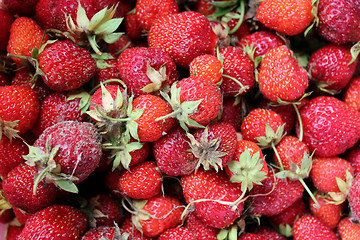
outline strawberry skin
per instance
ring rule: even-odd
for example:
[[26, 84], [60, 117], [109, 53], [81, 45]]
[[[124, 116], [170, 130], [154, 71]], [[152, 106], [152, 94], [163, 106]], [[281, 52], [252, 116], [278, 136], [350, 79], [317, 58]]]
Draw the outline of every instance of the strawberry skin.
[[356, 240], [360, 234], [360, 226], [359, 224], [352, 221], [351, 219], [352, 218], [348, 216], [346, 217], [345, 217], [341, 220], [340, 221], [337, 227], [337, 231], [339, 234], [342, 240]]
[[56, 91], [67, 91], [76, 89], [88, 82], [94, 75], [96, 70], [96, 61], [92, 57], [89, 51], [78, 46], [70, 40], [62, 40], [64, 41], [59, 41], [47, 46], [43, 52], [39, 56], [39, 65], [41, 69], [45, 74], [44, 81], [50, 88]]
[[164, 15], [155, 20], [149, 32], [148, 39], [149, 47], [162, 49], [169, 53], [169, 54], [178, 66], [184, 68], [188, 68], [191, 61], [196, 57], [203, 54], [214, 54], [218, 38], [212, 30], [209, 22], [204, 15], [193, 11], [186, 11], [181, 13]]
[[8, 38], [9, 40], [11, 26], [14, 19], [13, 15], [8, 11], [4, 9], [1, 8], [0, 11], [0, 52], [4, 52], [8, 43]]
[[353, 107], [359, 111], [360, 111], [360, 76], [356, 76], [351, 79], [346, 87], [343, 92], [343, 95], [342, 100], [347, 104]]
[[354, 180], [351, 186], [348, 196], [348, 200], [351, 211], [352, 217], [354, 217], [358, 222], [360, 219], [360, 179], [359, 174]]
[[195, 216], [194, 212], [190, 212], [186, 218], [186, 222], [185, 222], [184, 226], [192, 231], [195, 235], [197, 240], [217, 240], [217, 236], [220, 230], [221, 229], [214, 228], [209, 226], [205, 224]]
[[278, 98], [284, 101], [293, 101], [303, 96], [308, 86], [308, 76], [306, 72], [292, 55], [290, 49], [284, 46], [281, 46], [270, 49], [265, 55], [263, 60], [262, 60], [258, 78], [259, 80], [259, 87], [260, 91], [265, 97], [274, 102], [278, 102]]
[[276, 227], [279, 228], [281, 224], [282, 225], [284, 226], [288, 225], [292, 227], [294, 223], [297, 219], [298, 218], [304, 215], [304, 214], [307, 209], [307, 207], [303, 199], [304, 198], [300, 198], [297, 200], [291, 205], [287, 208], [280, 212], [279, 214], [269, 217], [270, 222]]
[[305, 215], [297, 220], [294, 225], [293, 230], [293, 234], [294, 240], [336, 240], [338, 239], [333, 231], [324, 224], [317, 218], [313, 216], [309, 215]]
[[22, 16], [29, 16], [29, 17], [35, 14], [35, 11], [36, 5], [39, 0], [29, 0], [25, 1], [21, 0], [4, 0], [3, 3], [6, 9], [8, 9], [11, 13], [16, 14]]
[[178, 227], [180, 228], [175, 228], [169, 229], [163, 233], [159, 236], [158, 240], [193, 240], [197, 239], [194, 234], [190, 229], [183, 227]]

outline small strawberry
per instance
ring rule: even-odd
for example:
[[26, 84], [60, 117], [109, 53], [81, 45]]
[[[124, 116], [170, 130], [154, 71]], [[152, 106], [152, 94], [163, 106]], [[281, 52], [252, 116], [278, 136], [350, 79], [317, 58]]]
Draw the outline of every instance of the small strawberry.
[[124, 171], [121, 175], [118, 181], [118, 188], [124, 195], [129, 197], [133, 199], [149, 199], [159, 194], [161, 190], [162, 182], [162, 175], [158, 169], [155, 163], [150, 161], [144, 161], [139, 163], [134, 166], [130, 167], [129, 171]]
[[26, 223], [23, 230], [17, 239], [22, 240], [34, 238], [39, 239], [53, 239], [58, 238], [72, 240], [80, 239], [87, 227], [87, 223], [86, 216], [82, 212], [75, 208], [68, 205], [52, 205], [43, 209], [34, 214]]
[[345, 103], [353, 107], [359, 111], [360, 111], [360, 76], [357, 76], [352, 78], [344, 89], [342, 99]]
[[311, 0], [294, 0], [285, 2], [280, 0], [266, 0], [261, 2], [257, 10], [256, 15], [257, 19], [268, 28], [273, 29], [283, 34], [289, 35], [291, 36], [299, 34], [305, 31], [306, 28], [310, 25], [314, 18], [312, 11], [313, 8]]
[[357, 222], [353, 222], [351, 219], [351, 217], [343, 217], [345, 218], [341, 219], [337, 227], [337, 231], [339, 234], [341, 239], [344, 240], [356, 240], [357, 237], [360, 236], [360, 226]]
[[338, 239], [333, 231], [324, 224], [317, 218], [313, 216], [309, 215], [306, 215], [302, 217], [296, 220], [296, 221], [293, 228], [293, 234], [294, 240], [336, 240]]
[[359, 195], [360, 197], [360, 177], [358, 176], [357, 175], [351, 185], [349, 193], [347, 198], [351, 212], [352, 217], [358, 221], [360, 220], [360, 200]]
[[173, 14], [175, 14], [179, 12], [179, 7], [176, 1], [172, 0], [168, 0], [159, 2], [155, 2], [150, 0], [138, 0], [135, 7], [136, 9], [136, 13], [137, 21], [139, 22], [139, 26], [146, 31], [149, 31], [155, 20], [160, 17], [164, 15]]
[[[353, 146], [358, 140], [360, 136], [359, 134], [360, 128], [359, 121], [360, 123], [360, 115], [356, 110], [334, 97], [324, 96], [319, 96], [309, 101], [302, 107], [299, 110], [302, 123], [303, 142], [307, 144], [311, 152], [316, 149], [315, 153], [317, 156], [326, 157], [334, 156], [343, 153], [347, 149]], [[302, 133], [298, 123], [296, 126], [297, 137]]]
[[162, 233], [158, 238], [158, 240], [193, 240], [198, 239], [193, 232], [189, 229], [185, 227], [177, 227], [179, 228], [175, 228], [169, 229]]
[[193, 11], [187, 11], [176, 14], [170, 14], [161, 16], [155, 20], [149, 32], [148, 39], [149, 47], [162, 49], [168, 53], [173, 59], [177, 66], [184, 68], [188, 68], [191, 61], [197, 56], [205, 54], [214, 54], [218, 38], [212, 30], [208, 21], [204, 15]]
[[299, 64], [297, 60], [293, 57], [290, 49], [284, 46], [282, 46], [273, 48], [266, 52], [264, 58], [261, 62], [258, 78], [260, 91], [265, 97], [274, 102], [278, 102], [279, 100], [286, 101], [294, 101], [304, 95], [305, 91], [308, 87], [308, 77], [307, 73]]
[[0, 25], [1, 32], [0, 37], [0, 51], [1, 53], [5, 51], [7, 46], [10, 34], [10, 31], [13, 20], [14, 22], [14, 18], [13, 16], [10, 12], [6, 10], [1, 8], [0, 11], [0, 20], [1, 18]]
[[219, 83], [221, 81], [222, 73], [222, 64], [220, 60], [216, 57], [213, 55], [207, 54], [202, 55], [198, 56], [192, 60], [189, 66], [190, 76], [199, 76], [203, 78], [205, 78], [209, 80], [215, 84]]
[[217, 240], [217, 236], [220, 230], [221, 229], [214, 228], [209, 226], [205, 224], [195, 216], [194, 212], [191, 212], [187, 215], [186, 220], [184, 226], [192, 231], [195, 235], [197, 240]]
[[242, 200], [243, 193], [240, 186], [235, 183], [231, 183], [226, 174], [227, 173], [221, 171], [217, 172], [213, 170], [208, 170], [206, 171], [199, 167], [198, 171], [182, 177], [181, 182], [185, 199], [188, 204], [193, 205], [194, 209], [194, 213], [197, 218], [204, 223], [209, 226], [217, 228], [223, 228], [229, 226], [240, 216], [244, 206], [244, 202]]

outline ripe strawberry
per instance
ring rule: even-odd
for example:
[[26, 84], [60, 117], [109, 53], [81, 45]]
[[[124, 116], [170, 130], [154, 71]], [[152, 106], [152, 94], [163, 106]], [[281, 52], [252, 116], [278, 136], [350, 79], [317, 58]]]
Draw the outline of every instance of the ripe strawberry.
[[317, 218], [313, 216], [309, 215], [306, 215], [302, 217], [296, 220], [296, 221], [293, 228], [293, 234], [294, 240], [336, 240], [338, 239], [333, 231], [324, 224]]
[[218, 240], [217, 236], [220, 230], [221, 229], [214, 228], [209, 226], [205, 224], [201, 221], [195, 216], [194, 212], [191, 212], [187, 215], [185, 225], [183, 226], [191, 230], [195, 235], [197, 240]]
[[160, 17], [164, 15], [173, 14], [175, 14], [179, 12], [179, 8], [177, 2], [173, 0], [168, 0], [159, 2], [155, 2], [150, 0], [138, 0], [135, 7], [136, 9], [136, 16], [140, 27], [146, 31], [149, 31], [155, 20]]
[[344, 45], [327, 44], [317, 50], [311, 54], [307, 67], [312, 79], [316, 82], [321, 90], [330, 91], [338, 91], [344, 88], [348, 83], [354, 75], [356, 66], [358, 61], [358, 57], [354, 62], [349, 64], [352, 58], [350, 51], [350, 46]]
[[223, 63], [223, 79], [220, 87], [222, 91], [225, 98], [229, 97], [233, 97], [243, 95], [249, 91], [253, 86], [255, 82], [254, 71], [254, 64], [245, 52], [239, 47], [228, 46], [220, 49], [220, 53]]
[[[315, 153], [317, 156], [326, 157], [334, 156], [343, 153], [347, 149], [353, 146], [358, 140], [360, 136], [359, 133], [360, 125], [359, 127], [360, 118], [359, 114], [356, 110], [334, 97], [324, 96], [319, 96], [309, 101], [299, 110], [301, 119], [302, 120], [303, 142], [307, 144], [311, 152], [316, 149]], [[299, 136], [301, 130], [298, 123], [296, 127], [297, 136]]]
[[261, 2], [257, 10], [256, 15], [257, 19], [268, 28], [273, 29], [283, 34], [293, 36], [302, 33], [310, 24], [313, 20], [314, 17], [312, 13], [313, 6], [311, 0], [294, 0], [286, 2], [279, 0], [266, 0]]
[[80, 102], [79, 98], [71, 100], [67, 100], [69, 93], [64, 93], [54, 92], [46, 97], [42, 102], [40, 106], [40, 110], [39, 115], [35, 123], [31, 129], [31, 132], [37, 137], [47, 128], [56, 124], [57, 123], [65, 121], [75, 121], [84, 122], [88, 120], [87, 115], [83, 114], [79, 108]]
[[[269, 217], [274, 216], [280, 213], [286, 209], [303, 196], [304, 186], [297, 180], [293, 181], [286, 179], [279, 179], [274, 176], [277, 172], [276, 170], [269, 170], [268, 176], [263, 182], [262, 180], [262, 185], [255, 185], [248, 195], [253, 196], [248, 199], [248, 201], [251, 206], [251, 214], [257, 214], [264, 215]], [[268, 204], [271, 203], [271, 205]]]
[[213, 0], [199, 0], [198, 2], [197, 0], [194, 6], [194, 9], [195, 11], [200, 13], [206, 16], [208, 16], [214, 13], [216, 9], [211, 3], [215, 1]]
[[20, 234], [22, 231], [24, 227], [25, 226], [9, 225], [8, 226], [6, 230], [6, 238], [4, 239], [9, 240], [16, 240], [18, 235], [20, 235]]
[[129, 171], [124, 171], [121, 175], [118, 181], [118, 187], [121, 193], [125, 194], [124, 195], [134, 199], [148, 199], [153, 197], [159, 194], [161, 189], [162, 181], [162, 175], [158, 169], [155, 163], [150, 161], [143, 161], [130, 168]]
[[148, 93], [157, 93], [157, 91], [167, 86], [170, 86], [176, 79], [177, 75], [175, 63], [167, 53], [161, 49], [142, 47], [138, 47], [134, 48], [128, 48], [119, 55], [118, 60], [118, 67], [121, 79], [124, 81], [128, 88], [128, 93], [132, 94], [136, 97]]
[[96, 70], [96, 61], [91, 56], [90, 52], [78, 46], [70, 40], [61, 40], [46, 46], [46, 48], [39, 54], [39, 64], [40, 68], [45, 74], [44, 82], [52, 89], [56, 91], [67, 91], [76, 89], [88, 82], [94, 75]]
[[341, 219], [337, 227], [337, 231], [339, 234], [341, 239], [344, 240], [356, 240], [357, 237], [360, 236], [360, 225], [357, 223], [352, 221], [351, 218], [352, 217], [343, 217], [345, 218]]
[[181, 214], [184, 209], [178, 199], [169, 196], [163, 195], [165, 196], [156, 196], [151, 198], [147, 200], [137, 200], [133, 201], [133, 205], [135, 208], [135, 210], [141, 210], [141, 213], [136, 214], [132, 216], [133, 223], [144, 235], [150, 237], [154, 237], [158, 236], [169, 228], [173, 228], [181, 224]]
[[131, 11], [126, 14], [124, 19], [125, 31], [126, 33], [132, 41], [139, 41], [143, 40], [144, 36], [144, 30], [141, 28], [137, 18], [136, 11]]
[[[242, 211], [245, 203], [240, 201], [242, 196], [241, 187], [235, 183], [231, 183], [226, 174], [221, 171], [217, 172], [213, 170], [208, 170], [206, 171], [200, 168], [196, 171], [188, 175], [182, 176], [181, 183], [186, 202], [194, 206], [194, 213], [197, 218], [204, 223], [209, 226], [221, 229], [231, 225], [235, 220], [236, 218], [240, 217]], [[227, 203], [220, 203], [217, 201], [223, 201]]]
[[284, 41], [277, 35], [273, 32], [264, 30], [260, 30], [248, 35], [244, 37], [238, 42], [237, 46], [243, 48], [248, 45], [249, 46], [253, 46], [254, 50], [253, 58], [255, 59], [259, 56], [263, 55], [268, 51], [273, 48], [278, 47], [284, 45]]
[[202, 55], [198, 56], [192, 60], [189, 66], [190, 76], [199, 76], [203, 78], [209, 79], [212, 83], [216, 84], [220, 82], [221, 81], [222, 73], [222, 66], [221, 62], [218, 58], [213, 55], [207, 54]]
[[353, 169], [350, 163], [344, 159], [336, 156], [334, 157], [318, 157], [314, 156], [313, 161], [312, 168], [310, 172], [310, 177], [315, 187], [319, 190], [326, 193], [331, 192], [341, 192], [345, 190], [340, 188], [339, 187], [337, 178], [342, 179], [340, 180], [347, 181], [347, 172], [354, 176]]
[[149, 47], [162, 49], [168, 53], [179, 67], [188, 68], [191, 61], [197, 56], [205, 54], [214, 54], [218, 38], [212, 30], [208, 21], [204, 15], [193, 11], [187, 11], [176, 14], [170, 14], [161, 16], [155, 20], [149, 32], [148, 39]]
[[243, 112], [246, 107], [245, 102], [243, 101], [238, 102], [236, 98], [229, 98], [223, 100], [223, 103], [220, 115], [218, 120], [216, 121], [221, 122], [227, 122], [229, 123], [234, 127], [236, 131], [240, 131], [240, 127], [243, 117], [244, 113]]
[[195, 170], [196, 165], [195, 156], [189, 151], [190, 147], [189, 143], [190, 141], [186, 134], [186, 131], [179, 126], [175, 125], [166, 135], [162, 137], [157, 141], [153, 142], [152, 149], [158, 168], [164, 173], [172, 176], [185, 175], [189, 174]]
[[117, 56], [123, 51], [128, 48], [136, 47], [135, 46], [135, 45], [130, 38], [128, 34], [122, 34], [119, 38], [118, 40], [113, 43], [111, 43], [107, 44], [107, 51], [108, 49], [109, 53], [114, 54]]
[[239, 240], [265, 240], [268, 239], [260, 235], [253, 233], [246, 233], [237, 238]]
[[4, 179], [3, 184], [4, 195], [6, 199], [10, 204], [14, 206], [22, 209], [27, 212], [34, 213], [39, 210], [45, 207], [50, 205], [55, 200], [56, 196], [56, 188], [54, 184], [48, 183], [44, 180], [41, 180], [36, 187], [36, 194], [33, 193], [34, 182], [37, 172], [36, 167], [21, 163], [11, 170], [8, 174]]
[[[115, 239], [116, 234], [115, 236], [116, 227], [99, 227], [88, 230], [82, 237], [81, 240], [90, 240], [107, 239]], [[117, 237], [121, 237], [121, 234], [119, 229], [118, 234], [119, 234]], [[118, 238], [120, 239], [122, 238]]]
[[8, 9], [11, 13], [22, 16], [28, 16], [30, 17], [34, 15], [35, 13], [35, 11], [36, 5], [39, 0], [30, 0], [26, 1], [18, 0], [4, 0], [3, 3], [3, 4], [7, 10]]
[[30, 129], [34, 124], [38, 116], [40, 107], [38, 97], [33, 89], [29, 87], [21, 86], [5, 86], [0, 88], [0, 137], [1, 133], [9, 137], [10, 139], [18, 134], [20, 135], [24, 133]]
[[121, 223], [120, 227], [120, 231], [128, 233], [130, 233], [129, 238], [129, 239], [134, 240], [152, 240], [156, 238], [148, 237], [146, 236], [135, 227], [132, 221], [132, 216], [130, 215], [126, 215]]
[[356, 144], [346, 152], [346, 155], [345, 159], [350, 163], [353, 168], [354, 172], [354, 176], [357, 176], [360, 172], [360, 145], [358, 144]]
[[351, 185], [351, 187], [347, 198], [351, 212], [352, 217], [356, 219], [358, 222], [360, 219], [360, 197], [359, 199], [360, 193], [360, 177], [358, 176], [357, 175]]
[[48, 207], [41, 210], [36, 213], [29, 219], [25, 225], [23, 230], [17, 239], [22, 240], [34, 238], [39, 239], [52, 239], [59, 238], [71, 240], [80, 239], [87, 227], [87, 223], [86, 216], [82, 212], [75, 208], [68, 205], [52, 205]]
[[[356, 23], [360, 20], [359, 17], [359, 9], [360, 5], [359, 1], [355, 0], [350, 1], [340, 0], [322, 0], [324, 1], [319, 1], [317, 14], [319, 21], [317, 28], [317, 32], [324, 38], [329, 41], [338, 45], [350, 42], [356, 42], [360, 41], [360, 37], [359, 32], [360, 26]], [[348, 17], [343, 18], [344, 14]]]
[[14, 213], [16, 218], [22, 226], [26, 224], [26, 222], [34, 213], [27, 212], [21, 209], [14, 206], [13, 205], [12, 209]]
[[261, 62], [258, 79], [259, 79], [259, 87], [260, 91], [265, 97], [274, 102], [278, 102], [279, 100], [286, 101], [294, 101], [304, 95], [305, 91], [308, 86], [308, 76], [306, 72], [299, 64], [297, 60], [293, 57], [290, 49], [284, 46], [282, 46], [273, 48], [266, 52], [264, 58]]
[[264, 226], [259, 226], [254, 228], [249, 231], [252, 233], [253, 233], [257, 234], [266, 238], [266, 240], [286, 240], [287, 238], [279, 233], [273, 228], [266, 225], [262, 225]]
[[0, 11], [0, 20], [1, 18], [0, 25], [1, 32], [0, 37], [0, 53], [4, 52], [8, 43], [8, 38], [9, 40], [11, 26], [14, 19], [13, 15], [8, 11], [4, 9], [1, 8]]
[[189, 229], [185, 227], [177, 227], [179, 228], [175, 228], [169, 229], [162, 233], [158, 238], [158, 240], [193, 240], [198, 239], [193, 232]]
[[[116, 79], [120, 79], [120, 75], [118, 69], [118, 61], [116, 56], [115, 53], [103, 53], [102, 56], [96, 55], [98, 54], [93, 54], [93, 58], [96, 58], [97, 68], [94, 75], [94, 85], [96, 86], [100, 84], [100, 82], [104, 82], [107, 80]], [[112, 82], [112, 84], [116, 84], [116, 82]]]
[[347, 104], [353, 107], [359, 111], [360, 111], [360, 87], [360, 76], [355, 76], [357, 77], [353, 77], [349, 82], [343, 92], [342, 100]]
[[344, 203], [340, 203], [340, 204], [333, 203], [333, 200], [329, 197], [324, 194], [317, 192], [315, 196], [319, 204], [319, 208], [314, 207], [314, 201], [311, 199], [309, 199], [309, 205], [312, 215], [316, 217], [321, 221], [328, 227], [331, 229], [335, 229], [343, 215]]
[[[35, 47], [39, 49], [42, 44], [46, 43], [49, 38], [47, 34], [43, 31], [36, 21], [30, 18], [26, 17], [17, 18], [12, 24], [10, 31], [10, 35], [7, 47], [7, 51], [9, 54], [26, 57], [31, 56], [32, 52]], [[12, 58], [17, 64], [21, 64], [21, 59], [14, 57]]]
[[109, 171], [105, 172], [102, 181], [103, 185], [104, 185], [107, 192], [110, 193], [111, 196], [115, 197], [119, 201], [123, 199], [123, 195], [120, 192], [118, 188], [118, 181], [121, 175], [121, 173], [119, 169], [114, 169], [114, 171]]

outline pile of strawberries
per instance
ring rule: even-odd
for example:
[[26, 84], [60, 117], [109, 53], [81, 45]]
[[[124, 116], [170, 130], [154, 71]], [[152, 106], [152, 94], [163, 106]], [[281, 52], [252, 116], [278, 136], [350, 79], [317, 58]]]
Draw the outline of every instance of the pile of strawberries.
[[72, 240], [80, 239], [123, 240], [129, 239], [234, 240], [360, 240], [360, 64], [357, 59], [360, 48], [360, 0], [354, 0], [177, 0], [26, 0], [3, 0], [0, 12], [0, 203], [0, 222], [7, 224], [5, 239], [27, 240], [31, 239]]

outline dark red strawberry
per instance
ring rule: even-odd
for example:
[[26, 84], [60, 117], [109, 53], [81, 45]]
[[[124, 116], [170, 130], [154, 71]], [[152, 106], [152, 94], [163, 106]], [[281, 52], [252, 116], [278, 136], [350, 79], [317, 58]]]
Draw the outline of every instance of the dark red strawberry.
[[212, 30], [208, 21], [204, 15], [193, 11], [186, 11], [181, 13], [164, 15], [155, 20], [149, 32], [148, 39], [149, 46], [153, 48], [158, 48], [162, 49], [168, 53], [179, 67], [188, 68], [191, 61], [196, 57], [203, 54], [214, 54], [218, 38]]
[[281, 234], [279, 233], [273, 228], [266, 225], [262, 225], [254, 228], [249, 231], [252, 233], [254, 233], [262, 236], [266, 238], [266, 240], [286, 240], [287, 238]]
[[28, 16], [30, 17], [34, 15], [35, 14], [35, 10], [37, 3], [40, 0], [30, 0], [26, 1], [20, 0], [4, 0], [3, 3], [7, 10], [8, 9], [11, 13], [16, 14], [22, 16]]
[[169, 229], [162, 233], [158, 238], [158, 240], [193, 240], [198, 239], [193, 232], [189, 229], [185, 227], [177, 227], [179, 228], [175, 228]]
[[130, 235], [130, 233], [127, 233], [122, 230], [116, 225], [117, 226], [111, 227], [102, 227], [94, 228], [89, 230], [82, 236], [81, 240], [94, 240], [105, 239], [109, 239], [113, 240], [118, 239], [122, 240], [123, 239], [128, 239], [128, 238]]
[[140, 25], [137, 19], [136, 11], [131, 11], [125, 16], [124, 21], [125, 29], [126, 33], [132, 41], [137, 41], [142, 40], [145, 38], [144, 31], [140, 26]]
[[317, 218], [313, 216], [309, 215], [306, 215], [302, 217], [296, 220], [296, 221], [293, 228], [293, 236], [294, 240], [336, 240], [338, 239], [333, 231], [324, 224]]
[[4, 9], [1, 8], [0, 11], [0, 20], [1, 18], [0, 25], [1, 32], [0, 37], [0, 52], [4, 52], [8, 43], [8, 40], [10, 35], [10, 31], [11, 25], [14, 20], [14, 18], [12, 14], [8, 11]]
[[[96, 60], [97, 66], [97, 68], [94, 75], [94, 85], [96, 86], [100, 84], [100, 82], [104, 82], [107, 80], [116, 79], [120, 79], [120, 75], [118, 69], [118, 63], [117, 56], [113, 53], [104, 53], [100, 56], [96, 54], [93, 54], [93, 56]], [[111, 82], [112, 84], [116, 84], [116, 82]]]
[[229, 123], [234, 127], [236, 131], [240, 131], [240, 127], [243, 117], [245, 109], [246, 111], [246, 106], [244, 101], [242, 101], [238, 102], [236, 98], [229, 98], [223, 100], [223, 103], [220, 115], [219, 122], [227, 122]]
[[107, 44], [107, 50], [111, 53], [116, 55], [117, 56], [123, 51], [128, 48], [136, 47], [135, 46], [135, 45], [127, 34], [122, 34], [118, 40], [113, 43], [109, 44]]
[[194, 212], [190, 212], [186, 218], [186, 222], [185, 222], [184, 226], [192, 231], [195, 235], [197, 240], [218, 240], [217, 236], [220, 230], [221, 229], [214, 228], [209, 226], [205, 224], [201, 221], [195, 216]]
[[354, 176], [358, 175], [360, 172], [360, 145], [358, 144], [356, 144], [346, 152], [346, 156], [345, 159], [352, 165], [354, 172]]
[[239, 240], [266, 240], [266, 238], [260, 235], [253, 233], [246, 233], [237, 238]]

